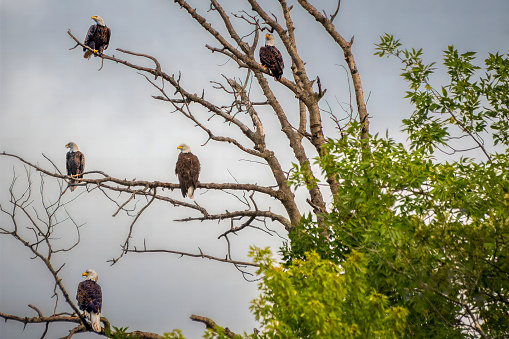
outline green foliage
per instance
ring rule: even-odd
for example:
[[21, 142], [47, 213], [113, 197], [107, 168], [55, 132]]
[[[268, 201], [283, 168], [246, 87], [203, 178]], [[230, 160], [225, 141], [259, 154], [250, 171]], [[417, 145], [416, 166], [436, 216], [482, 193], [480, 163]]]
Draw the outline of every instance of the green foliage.
[[289, 242], [284, 244], [280, 251], [285, 263], [289, 264], [295, 259], [305, 259], [305, 252], [315, 251], [321, 258], [329, 258], [338, 263], [346, 258], [344, 257], [350, 253], [350, 248], [342, 243], [341, 239], [336, 237], [332, 228], [322, 229], [317, 222], [313, 220], [313, 214], [309, 213], [307, 216], [303, 216], [300, 223], [293, 228], [288, 234]]
[[262, 281], [258, 286], [263, 295], [253, 301], [251, 309], [264, 328], [263, 332], [258, 335], [261, 338], [396, 338], [404, 330], [407, 311], [401, 307], [388, 307], [388, 299], [370, 287], [366, 279], [366, 261], [363, 254], [352, 250], [340, 266], [328, 260], [322, 260], [316, 252], [307, 252], [304, 260], [296, 259], [285, 270], [280, 266], [275, 266], [268, 249], [252, 249], [250, 254], [260, 266], [260, 273], [264, 274]]
[[[342, 139], [328, 143], [329, 158], [317, 160], [323, 171], [337, 175], [341, 184], [333, 203], [333, 212], [324, 215], [327, 227], [325, 231], [308, 216], [290, 235], [291, 245], [281, 252], [289, 265], [304, 258], [311, 247], [324, 258], [344, 267], [353, 253], [363, 253], [367, 264], [364, 279], [367, 288], [388, 296], [388, 306], [408, 309], [408, 336], [420, 338], [437, 337], [477, 337], [475, 320], [486, 335], [502, 338], [509, 334], [509, 321], [506, 315], [509, 310], [508, 294], [509, 290], [509, 162], [508, 153], [491, 155], [492, 161], [478, 162], [465, 158], [449, 163], [437, 163], [426, 147], [409, 150], [389, 139], [379, 139], [376, 135], [369, 140], [371, 156], [363, 157], [364, 144], [358, 137], [357, 126], [351, 126]], [[283, 300], [272, 300], [276, 304]]]
[[305, 186], [308, 190], [315, 186], [319, 180], [313, 177], [313, 175], [309, 168], [309, 164], [310, 163], [306, 162], [300, 166], [298, 164], [292, 163], [292, 170], [287, 184], [292, 185], [295, 187], [301, 186]]
[[[234, 334], [227, 329], [219, 326], [214, 327], [216, 328], [210, 329], [210, 328], [205, 331], [203, 338], [210, 339], [247, 339], [251, 338], [254, 339], [258, 338], [256, 334], [247, 335], [246, 333], [242, 334], [244, 335]], [[186, 339], [183, 335], [181, 330], [176, 329], [171, 332], [165, 333], [164, 332], [163, 339]]]
[[243, 335], [235, 334], [231, 334], [231, 331], [230, 333], [226, 327], [226, 329], [222, 327], [218, 326], [217, 326], [213, 329], [207, 329], [207, 330], [204, 335], [203, 338], [210, 339], [247, 339], [251, 338], [255, 339], [259, 337], [255, 334], [253, 334], [249, 335], [245, 333]]
[[486, 78], [482, 79], [480, 83], [481, 92], [486, 94], [485, 95], [489, 105], [485, 112], [487, 117], [494, 120], [490, 127], [494, 132], [495, 144], [500, 143], [505, 145], [509, 145], [509, 62], [507, 56], [497, 54], [489, 54], [489, 56], [485, 61], [487, 69]]
[[[491, 136], [492, 144], [509, 146], [509, 61], [506, 55], [492, 54], [485, 60], [486, 72], [474, 80], [479, 67], [473, 64], [475, 52], [461, 54], [451, 46], [444, 53], [444, 63], [450, 82], [436, 90], [429, 84], [436, 65], [422, 62], [422, 50], [400, 50], [401, 42], [386, 34], [378, 45], [376, 56], [397, 56], [403, 63], [402, 77], [410, 84], [406, 96], [416, 108], [412, 115], [403, 122], [410, 141], [410, 150], [390, 139], [380, 139], [376, 135], [365, 141], [359, 139], [359, 126], [351, 124], [340, 139], [326, 145], [327, 156], [317, 160], [324, 174], [337, 176], [341, 184], [333, 203], [333, 212], [323, 215], [327, 228], [320, 227], [309, 214], [289, 235], [290, 244], [281, 250], [288, 267], [296, 260], [304, 260], [307, 252], [313, 248], [321, 257], [343, 267], [352, 253], [363, 253], [366, 260], [365, 280], [368, 287], [388, 297], [388, 307], [403, 307], [409, 311], [405, 335], [414, 338], [443, 337], [479, 337], [506, 338], [509, 333], [509, 150], [502, 154], [489, 154], [484, 146]], [[467, 158], [438, 164], [433, 155], [437, 147], [450, 145], [453, 131], [476, 142], [488, 158], [486, 162]], [[293, 173], [294, 185], [299, 184], [300, 173]], [[365, 146], [368, 141], [371, 153], [366, 157]]]
[[484, 143], [479, 133], [485, 132], [492, 133], [493, 143], [509, 146], [509, 60], [507, 55], [492, 54], [485, 60], [486, 72], [475, 81], [476, 71], [481, 68], [472, 63], [475, 59], [475, 52], [468, 52], [461, 54], [450, 45], [444, 53], [444, 65], [450, 78], [450, 83], [437, 89], [432, 87], [430, 77], [434, 72], [434, 63], [426, 64], [422, 61], [422, 50], [400, 50], [401, 43], [390, 35], [385, 34], [378, 45], [375, 55], [384, 56], [394, 56], [400, 59], [403, 65], [402, 77], [409, 83], [410, 90], [406, 96], [416, 108], [411, 117], [403, 121], [405, 129], [408, 133], [412, 148], [424, 148], [431, 153], [435, 147], [448, 145], [451, 135], [451, 127], [460, 131], [461, 135], [471, 137], [479, 146]]
[[185, 339], [185, 337], [183, 335], [181, 330], [177, 329], [176, 329], [171, 332], [165, 333], [163, 335], [163, 339]]
[[[329, 212], [322, 215], [326, 227], [312, 214], [305, 215], [289, 234], [290, 241], [281, 251], [285, 265], [276, 264], [269, 249], [253, 249], [250, 253], [263, 276], [259, 287], [262, 295], [252, 302], [251, 309], [263, 328], [261, 333], [237, 338], [389, 338], [398, 337], [421, 338], [509, 338], [509, 148], [509, 61], [507, 55], [491, 54], [485, 61], [485, 72], [479, 77], [474, 52], [459, 53], [451, 46], [444, 53], [444, 66], [449, 77], [449, 83], [435, 88], [430, 83], [436, 63], [424, 64], [421, 50], [400, 50], [401, 42], [386, 34], [377, 47], [376, 55], [398, 57], [403, 65], [402, 77], [410, 84], [406, 96], [415, 107], [413, 114], [402, 122], [410, 140], [409, 149], [389, 138], [383, 139], [376, 135], [361, 140], [361, 125], [354, 122], [345, 127], [341, 138], [324, 145], [324, 156], [316, 160], [324, 175], [337, 177], [340, 185]], [[433, 155], [438, 147], [448, 147], [457, 133], [477, 143], [486, 156], [487, 161], [465, 158], [440, 164]], [[294, 166], [288, 185], [308, 187], [316, 182], [307, 165]], [[205, 338], [229, 338], [225, 328], [218, 327], [205, 333]], [[506, 148], [504, 153], [489, 154], [485, 146], [485, 139]]]
[[119, 339], [134, 339], [139, 338], [131, 333], [126, 333], [128, 329], [128, 327], [118, 327], [113, 326], [114, 332], [111, 332], [111, 331], [110, 327], [105, 327], [105, 334], [108, 338]]

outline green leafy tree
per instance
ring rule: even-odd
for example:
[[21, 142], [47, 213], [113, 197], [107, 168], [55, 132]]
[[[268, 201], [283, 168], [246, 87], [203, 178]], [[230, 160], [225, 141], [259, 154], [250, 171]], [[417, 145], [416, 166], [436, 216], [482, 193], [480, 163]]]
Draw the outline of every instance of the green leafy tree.
[[476, 71], [482, 69], [471, 62], [475, 59], [475, 52], [467, 52], [460, 54], [453, 46], [449, 46], [444, 52], [444, 64], [451, 83], [434, 88], [429, 77], [433, 75], [435, 63], [425, 64], [421, 58], [423, 50], [400, 50], [401, 43], [390, 35], [384, 35], [377, 47], [376, 55], [383, 56], [393, 56], [399, 58], [403, 65], [402, 77], [408, 82], [410, 88], [406, 96], [416, 108], [411, 117], [403, 121], [406, 130], [410, 139], [412, 148], [426, 147], [428, 152], [432, 153], [436, 148], [441, 146], [452, 149], [451, 138], [454, 131], [459, 131], [459, 137], [468, 137], [490, 160], [490, 155], [485, 146], [484, 139], [482, 133], [496, 145], [500, 144], [506, 147], [509, 145], [509, 62], [507, 55], [491, 54], [485, 61], [485, 73], [477, 77]]
[[[388, 34], [381, 38], [375, 55], [399, 58], [402, 64], [402, 77], [410, 84], [406, 95], [416, 110], [402, 123], [410, 141], [408, 147], [387, 138], [369, 135], [369, 119], [359, 73], [352, 52], [353, 37], [349, 42], [340, 35], [333, 24], [341, 3], [331, 16], [303, 0], [289, 6], [285, 1], [279, 1], [279, 15], [251, 0], [230, 15], [217, 0], [198, 8], [184, 0], [175, 0], [180, 9], [215, 40], [206, 49], [234, 61], [240, 72], [212, 84], [221, 95], [211, 95], [201, 86], [163, 71], [157, 59], [149, 55], [118, 49], [119, 53], [151, 59], [156, 65], [148, 68], [102, 52], [96, 57], [140, 72], [160, 96], [155, 97], [189, 120], [211, 140], [219, 142], [267, 165], [275, 182], [264, 186], [255, 182], [200, 182], [198, 188], [218, 191], [231, 190], [243, 205], [212, 213], [213, 206], [202, 206], [172, 197], [176, 183], [120, 179], [95, 170], [79, 181], [93, 190], [123, 193], [114, 200], [116, 213], [138, 211], [117, 256], [110, 261], [114, 264], [128, 253], [160, 252], [212, 259], [242, 267], [256, 264], [231, 259], [229, 235], [273, 221], [289, 232], [290, 242], [281, 251], [284, 265], [276, 264], [267, 250], [251, 251], [261, 274], [260, 297], [252, 302], [252, 311], [263, 327], [258, 333], [238, 335], [205, 317], [190, 316], [207, 327], [204, 338], [323, 338], [460, 337], [507, 338], [509, 334], [509, 150], [509, 62], [508, 55], [490, 54], [482, 67], [474, 64], [475, 52], [460, 53], [451, 46], [444, 53], [444, 66], [451, 81], [438, 87], [433, 79], [435, 63], [424, 64], [421, 50], [401, 50], [401, 43]], [[8, 189], [10, 208], [0, 207], [12, 224], [0, 228], [1, 234], [22, 243], [33, 257], [42, 260], [54, 279], [56, 299], [53, 314], [45, 317], [36, 306], [37, 318], [1, 313], [3, 319], [26, 323], [46, 323], [45, 335], [50, 323], [68, 323], [74, 326], [67, 337], [91, 330], [68, 294], [52, 258], [72, 250], [80, 243], [79, 228], [64, 207], [71, 202], [62, 200], [68, 178], [51, 162], [56, 170], [47, 170], [6, 151], [1, 155], [12, 158], [41, 173], [41, 198], [46, 177], [59, 184], [59, 196], [48, 205], [43, 198], [39, 213], [32, 203], [32, 180], [27, 170], [27, 186], [19, 193], [15, 189], [16, 175]], [[321, 107], [326, 90], [298, 54], [293, 17], [294, 6], [310, 14], [332, 39], [334, 46], [343, 52], [353, 90], [358, 121], [353, 117], [335, 141], [324, 134]], [[230, 221], [229, 230], [217, 236], [228, 244], [226, 258], [157, 248], [136, 247], [132, 234], [139, 217], [156, 200], [185, 208], [201, 214], [178, 221]], [[257, 61], [257, 50], [266, 29], [278, 37], [279, 46], [291, 64], [281, 81], [273, 82], [269, 71]], [[127, 333], [128, 327], [111, 327], [105, 321], [105, 335], [114, 338], [160, 338], [159, 334], [137, 331]], [[54, 229], [66, 221], [76, 228], [78, 241], [62, 250]], [[456, 157], [440, 162], [437, 151], [465, 152], [473, 149], [482, 150], [483, 159]], [[319, 178], [310, 162], [314, 154], [334, 200], [328, 207]], [[293, 159], [283, 164], [274, 151], [280, 146], [279, 131], [283, 131]], [[314, 211], [306, 215], [302, 209], [303, 201], [290, 187], [306, 187], [306, 200]], [[280, 204], [282, 215], [257, 203], [258, 196]], [[57, 314], [58, 294], [63, 296], [69, 310]], [[296, 102], [289, 104], [277, 93], [283, 88]], [[229, 131], [212, 123], [210, 115], [227, 123]], [[177, 329], [162, 338], [184, 338]], [[69, 30], [68, 35], [81, 47], [87, 48]], [[26, 228], [20, 226], [24, 215], [31, 221]], [[144, 206], [136, 210], [136, 202], [148, 199]], [[290, 161], [296, 162], [288, 183]], [[263, 128], [277, 121], [279, 128]], [[298, 122], [293, 121], [298, 106]]]
[[251, 309], [264, 328], [264, 332], [260, 333], [260, 338], [370, 338], [397, 338], [404, 328], [407, 311], [401, 307], [389, 308], [386, 296], [376, 292], [367, 281], [365, 256], [360, 252], [352, 251], [342, 263], [340, 268], [336, 263], [323, 259], [315, 252], [307, 252], [305, 260], [295, 259], [286, 270], [274, 262], [271, 258], [269, 249], [251, 251], [255, 262], [260, 264], [260, 273], [264, 276], [259, 286], [262, 295], [253, 301]]
[[[330, 140], [322, 157], [315, 160], [327, 177], [335, 176], [340, 184], [331, 212], [320, 216], [328, 227], [324, 230], [313, 214], [308, 215], [289, 233], [290, 243], [281, 251], [286, 265], [277, 265], [267, 250], [255, 250], [251, 253], [263, 276], [260, 286], [261, 296], [253, 302], [251, 309], [264, 328], [258, 337], [269, 338], [365, 337], [370, 338], [401, 337], [421, 338], [438, 337], [506, 338], [509, 333], [509, 265], [508, 250], [509, 228], [508, 94], [507, 57], [492, 53], [485, 62], [487, 73], [474, 81], [478, 66], [473, 65], [475, 52], [460, 54], [451, 46], [444, 53], [444, 63], [451, 82], [437, 90], [430, 85], [434, 64], [423, 64], [421, 50], [399, 50], [400, 43], [387, 34], [378, 46], [377, 55], [394, 55], [402, 60], [404, 72], [402, 76], [411, 84], [406, 96], [415, 106], [415, 112], [402, 122], [410, 140], [409, 148], [388, 138], [362, 137], [362, 125], [352, 122], [338, 140]], [[437, 161], [436, 151], [447, 148], [454, 150], [455, 138], [468, 139], [485, 154], [486, 160], [465, 157], [445, 162]], [[289, 183], [297, 187], [309, 185], [308, 168], [296, 166]], [[484, 140], [506, 147], [505, 153], [489, 152]], [[221, 328], [208, 332], [211, 338], [227, 338]]]
[[[507, 57], [491, 53], [485, 62], [487, 72], [476, 80], [472, 79], [479, 67], [472, 64], [474, 52], [460, 54], [451, 46], [444, 53], [444, 63], [451, 82], [437, 90], [431, 86], [430, 76], [434, 73], [434, 64], [425, 65], [421, 59], [422, 51], [399, 50], [400, 43], [386, 34], [378, 46], [378, 56], [391, 55], [401, 58], [404, 72], [401, 76], [411, 84], [407, 96], [416, 108], [410, 118], [403, 121], [410, 143], [410, 150], [388, 138], [383, 139], [376, 136], [361, 141], [359, 126], [352, 124], [339, 139], [328, 143], [329, 156], [317, 160], [324, 173], [336, 175], [341, 185], [334, 199], [332, 212], [324, 216], [329, 231], [325, 235], [312, 218], [304, 218], [302, 224], [290, 233], [290, 245], [282, 251], [288, 264], [305, 257], [306, 252], [313, 249], [323, 258], [343, 266], [351, 253], [364, 253], [366, 260], [366, 281], [368, 286], [389, 298], [389, 306], [406, 308], [408, 312], [406, 336], [415, 338], [444, 337], [477, 337], [506, 338], [509, 333], [509, 246], [509, 226], [508, 95]], [[487, 160], [462, 157], [458, 160], [438, 162], [435, 155], [437, 150], [445, 147], [456, 150], [452, 144], [455, 138], [469, 138], [486, 156]], [[485, 140], [504, 146], [504, 154], [488, 152]], [[295, 185], [305, 185], [302, 172], [297, 171], [290, 182]], [[369, 143], [370, 156], [361, 156]]]

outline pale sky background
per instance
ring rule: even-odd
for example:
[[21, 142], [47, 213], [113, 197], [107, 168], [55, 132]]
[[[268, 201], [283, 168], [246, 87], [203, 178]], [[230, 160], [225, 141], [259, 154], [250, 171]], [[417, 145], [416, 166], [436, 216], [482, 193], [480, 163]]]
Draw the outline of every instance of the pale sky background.
[[[171, 1], [95, 0], [75, 1], [1, 0], [0, 5], [0, 150], [17, 154], [48, 169], [52, 169], [42, 152], [65, 171], [65, 143], [74, 141], [86, 157], [86, 170], [100, 170], [119, 178], [176, 182], [174, 171], [178, 144], [186, 141], [202, 162], [201, 182], [233, 182], [232, 175], [240, 182], [269, 185], [274, 183], [266, 167], [239, 159], [249, 159], [229, 145], [211, 142], [201, 147], [208, 137], [190, 122], [171, 112], [171, 107], [150, 97], [159, 92], [132, 69], [107, 61], [99, 72], [100, 58], [83, 59], [81, 49], [68, 50], [75, 44], [67, 34], [68, 28], [81, 40], [92, 23], [90, 16], [100, 14], [112, 31], [110, 45], [106, 52], [139, 64], [153, 66], [149, 62], [114, 51], [119, 48], [155, 56], [167, 74], [182, 72], [182, 84], [190, 92], [201, 93], [204, 87], [206, 99], [225, 102], [225, 96], [211, 87], [210, 81], [222, 81], [221, 74], [245, 79], [245, 73], [218, 53], [210, 54], [204, 44], [219, 46], [196, 22]], [[103, 291], [103, 313], [113, 325], [160, 333], [180, 328], [188, 338], [200, 338], [205, 326], [188, 320], [191, 313], [207, 316], [236, 332], [251, 331], [257, 325], [249, 311], [249, 302], [258, 295], [257, 284], [247, 282], [232, 265], [172, 255], [129, 254], [113, 267], [105, 262], [118, 254], [132, 218], [121, 213], [113, 219], [116, 206], [100, 193], [95, 191], [81, 196], [67, 208], [74, 219], [83, 226], [79, 246], [55, 262], [66, 264], [61, 273], [64, 285], [73, 299], [83, 271], [90, 267], [97, 271]], [[386, 132], [402, 143], [407, 138], [400, 132], [402, 119], [411, 115], [412, 109], [403, 97], [407, 86], [400, 77], [400, 64], [394, 59], [382, 59], [373, 55], [380, 36], [386, 33], [393, 34], [408, 48], [424, 48], [424, 61], [440, 61], [444, 50], [453, 43], [460, 52], [478, 51], [480, 65], [489, 52], [506, 53], [509, 46], [509, 1], [438, 0], [420, 1], [395, 0], [343, 1], [335, 24], [346, 39], [355, 34], [353, 52], [362, 80], [371, 120], [371, 133]], [[11, 238], [0, 236], [0, 312], [22, 316], [36, 316], [27, 304], [37, 305], [48, 317], [53, 311], [53, 281], [41, 260], [30, 260], [29, 251]], [[230, 227], [228, 223], [175, 223], [174, 219], [197, 214], [157, 201], [140, 217], [131, 241], [139, 247], [146, 238], [148, 246], [197, 253], [199, 247], [208, 254], [224, 257], [227, 245], [218, 236]], [[292, 12], [300, 55], [307, 62], [309, 78], [320, 76], [323, 86], [328, 89], [326, 99], [340, 117], [342, 112], [337, 102], [348, 102], [348, 89], [342, 53], [320, 26], [296, 4]], [[245, 260], [249, 245], [270, 246], [275, 253], [282, 241], [279, 237], [252, 230], [244, 230], [231, 240], [235, 259]], [[281, 159], [285, 170], [292, 168], [288, 145], [267, 110], [264, 118], [268, 144]], [[212, 211], [244, 207], [228, 195], [198, 190], [195, 200]], [[0, 156], [0, 203], [5, 207], [14, 169], [23, 178], [24, 170], [20, 163]], [[0, 321], [0, 338], [36, 338], [42, 334], [45, 325], [28, 325], [24, 331], [21, 323]], [[288, 112], [297, 108], [293, 95], [279, 84], [269, 80]], [[230, 0], [223, 5], [230, 14], [250, 8], [240, 1]], [[72, 325], [52, 325], [48, 338], [65, 336]], [[214, 12], [206, 13], [206, 2], [196, 1], [191, 3], [214, 24], [219, 23]], [[227, 135], [232, 129], [215, 119], [211, 126], [217, 134]], [[318, 7], [333, 13], [337, 1], [311, 1]], [[62, 242], [73, 241], [75, 233], [71, 227], [60, 231]], [[259, 205], [280, 213], [282, 208], [273, 201], [261, 200]], [[324, 115], [323, 120], [327, 136], [335, 136], [334, 124]], [[260, 4], [268, 4], [281, 23], [283, 19], [275, 1], [264, 0]], [[438, 84], [447, 81], [442, 68], [431, 82]], [[210, 115], [195, 105], [193, 113], [205, 119]], [[287, 67], [283, 76], [289, 77], [290, 59], [281, 47]], [[284, 238], [286, 233], [279, 224], [270, 224]], [[0, 220], [1, 227], [12, 227], [3, 214]], [[82, 187], [64, 197], [69, 200], [83, 191]], [[75, 338], [94, 338], [95, 334], [78, 334]], [[180, 200], [180, 192], [164, 192]], [[262, 99], [254, 85], [252, 97]], [[34, 200], [40, 199], [36, 186]]]

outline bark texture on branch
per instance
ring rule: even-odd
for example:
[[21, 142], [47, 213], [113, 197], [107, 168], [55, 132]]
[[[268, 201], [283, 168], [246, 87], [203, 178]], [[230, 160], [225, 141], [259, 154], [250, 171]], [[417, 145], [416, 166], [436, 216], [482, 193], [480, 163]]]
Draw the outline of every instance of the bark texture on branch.
[[[191, 320], [205, 324], [206, 328], [212, 330], [216, 331], [219, 327], [213, 320], [207, 317], [200, 316], [192, 314], [190, 317]], [[229, 338], [233, 338], [237, 335], [226, 327], [224, 330], [225, 336], [226, 334]]]
[[[363, 139], [367, 138], [369, 133], [369, 120], [363, 90], [359, 73], [351, 50], [353, 42], [353, 36], [350, 42], [344, 39], [342, 35], [337, 31], [333, 23], [335, 17], [337, 12], [329, 19], [306, 0], [298, 0], [299, 4], [324, 27], [326, 31], [342, 49], [345, 60], [348, 66], [354, 87], [356, 102], [360, 121], [363, 125], [361, 137]], [[339, 11], [339, 2], [338, 4], [338, 9]]]

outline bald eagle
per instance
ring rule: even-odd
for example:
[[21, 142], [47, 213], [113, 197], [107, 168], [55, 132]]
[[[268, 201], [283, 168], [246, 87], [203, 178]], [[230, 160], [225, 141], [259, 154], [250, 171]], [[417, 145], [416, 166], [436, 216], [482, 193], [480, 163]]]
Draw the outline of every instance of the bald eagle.
[[[70, 148], [66, 156], [66, 161], [67, 175], [78, 178], [78, 179], [83, 177], [82, 174], [84, 171], [85, 160], [84, 156], [78, 149], [77, 145], [73, 142], [70, 142], [64, 146], [67, 148]], [[77, 189], [75, 185], [78, 181], [71, 179], [70, 184], [74, 184], [70, 186], [71, 192]]]
[[81, 275], [85, 277], [85, 280], [79, 283], [76, 297], [78, 304], [80, 310], [84, 311], [84, 316], [89, 319], [93, 330], [97, 332], [101, 332], [101, 326], [100, 322], [102, 303], [102, 294], [101, 287], [97, 284], [98, 276], [96, 272], [91, 269], [86, 269], [88, 270]]
[[175, 173], [178, 177], [179, 182], [183, 197], [185, 198], [187, 194], [187, 196], [192, 199], [194, 198], [194, 192], [197, 186], [198, 182], [198, 178], [200, 171], [200, 163], [198, 159], [195, 155], [191, 153], [191, 150], [189, 146], [185, 144], [181, 144], [177, 147], [181, 152], [178, 157], [175, 170]]
[[[98, 24], [90, 26], [85, 39], [84, 44], [89, 47], [96, 52], [102, 54], [104, 50], [108, 47], [111, 33], [111, 30], [105, 25], [104, 21], [101, 17], [97, 16], [90, 17]], [[85, 52], [84, 57], [88, 59], [93, 53], [84, 47], [83, 50]]]
[[262, 65], [269, 69], [276, 79], [280, 80], [283, 73], [284, 65], [283, 59], [281, 53], [274, 45], [274, 38], [271, 34], [267, 33], [265, 37], [265, 46], [260, 46], [259, 52], [260, 60]]

